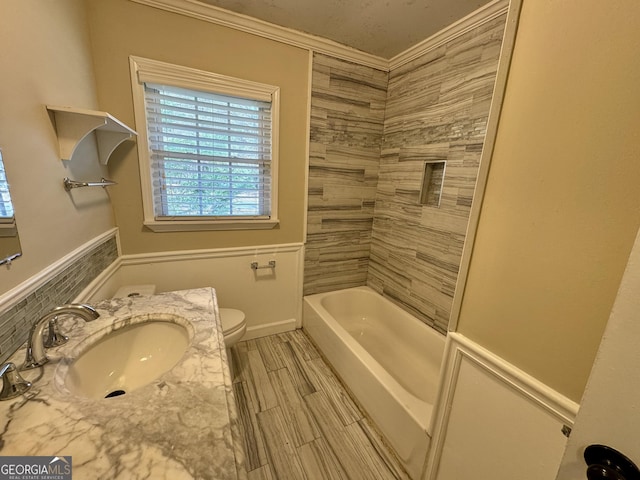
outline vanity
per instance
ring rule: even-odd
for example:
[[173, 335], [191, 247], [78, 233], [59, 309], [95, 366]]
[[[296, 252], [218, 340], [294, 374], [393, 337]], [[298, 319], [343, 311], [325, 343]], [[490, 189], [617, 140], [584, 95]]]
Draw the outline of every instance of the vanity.
[[[94, 305], [101, 317], [87, 322], [77, 317], [60, 318], [60, 328], [70, 338], [66, 344], [46, 350], [50, 361], [42, 367], [20, 372], [33, 385], [26, 393], [13, 399], [1, 402], [0, 456], [71, 456], [73, 478], [82, 479], [109, 478], [136, 479], [245, 479], [244, 456], [215, 292], [211, 287], [145, 296], [108, 299]], [[128, 352], [141, 342], [159, 344], [155, 352], [144, 357]], [[23, 347], [9, 360], [21, 367], [25, 352]]]

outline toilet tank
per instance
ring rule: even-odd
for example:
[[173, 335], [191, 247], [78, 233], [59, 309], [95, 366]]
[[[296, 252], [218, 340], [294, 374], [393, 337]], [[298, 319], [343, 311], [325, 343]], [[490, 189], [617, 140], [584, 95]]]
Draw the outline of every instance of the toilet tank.
[[155, 294], [156, 290], [156, 285], [150, 284], [145, 284], [141, 285], [126, 285], [119, 288], [113, 296], [113, 298], [130, 297], [146, 295], [151, 295]]

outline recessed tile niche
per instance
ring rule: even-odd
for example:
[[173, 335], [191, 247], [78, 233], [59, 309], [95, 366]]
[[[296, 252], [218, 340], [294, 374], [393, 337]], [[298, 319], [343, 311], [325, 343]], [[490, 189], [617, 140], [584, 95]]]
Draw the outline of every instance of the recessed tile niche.
[[312, 84], [307, 231], [305, 249], [304, 294], [320, 293], [367, 284], [442, 333], [446, 333], [486, 128], [506, 18], [504, 14], [487, 21], [402, 65], [387, 72], [314, 53]]
[[424, 165], [421, 188], [419, 199], [419, 203], [422, 205], [439, 208], [440, 204], [442, 192], [442, 188], [446, 166], [446, 161], [427, 161]]

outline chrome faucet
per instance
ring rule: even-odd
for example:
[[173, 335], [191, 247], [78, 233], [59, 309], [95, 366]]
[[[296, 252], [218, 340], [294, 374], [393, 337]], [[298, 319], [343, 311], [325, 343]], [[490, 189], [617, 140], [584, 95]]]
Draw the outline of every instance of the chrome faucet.
[[56, 347], [65, 344], [69, 339], [69, 337], [61, 333], [57, 321], [58, 320], [57, 316], [49, 320], [49, 324], [48, 333], [44, 335], [43, 343], [44, 347], [48, 349], [49, 348]]
[[0, 376], [2, 379], [2, 388], [0, 391], [0, 400], [8, 400], [16, 397], [26, 392], [32, 386], [31, 382], [24, 380], [20, 375], [15, 365], [15, 364], [9, 362], [3, 365], [0, 369]]
[[21, 370], [39, 367], [47, 363], [48, 359], [46, 355], [43, 334], [45, 327], [49, 325], [50, 321], [61, 315], [70, 315], [77, 316], [86, 321], [90, 321], [99, 317], [99, 313], [92, 307], [84, 304], [68, 304], [68, 305], [57, 307], [52, 310], [40, 318], [31, 328], [27, 342], [27, 347], [26, 358]]

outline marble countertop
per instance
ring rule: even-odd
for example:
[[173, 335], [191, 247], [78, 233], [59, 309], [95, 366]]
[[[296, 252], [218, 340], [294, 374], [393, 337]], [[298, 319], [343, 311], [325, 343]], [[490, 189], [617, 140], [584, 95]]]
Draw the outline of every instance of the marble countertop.
[[[73, 479], [120, 478], [129, 480], [142, 479], [246, 479], [235, 404], [214, 291], [211, 287], [138, 297], [106, 300], [94, 305], [100, 314], [98, 319], [88, 322], [70, 316], [60, 320], [61, 328], [71, 338], [67, 344], [46, 351], [50, 361], [43, 367], [21, 372], [24, 378], [34, 383], [24, 396], [0, 403], [0, 455], [55, 456], [72, 456]], [[189, 321], [193, 328], [193, 337], [186, 353], [176, 366], [151, 383], [120, 396], [96, 400], [83, 397], [69, 391], [63, 380], [67, 368], [88, 342], [125, 325], [142, 321], [157, 313], [176, 316]], [[10, 359], [19, 367], [24, 362], [24, 346]]]

